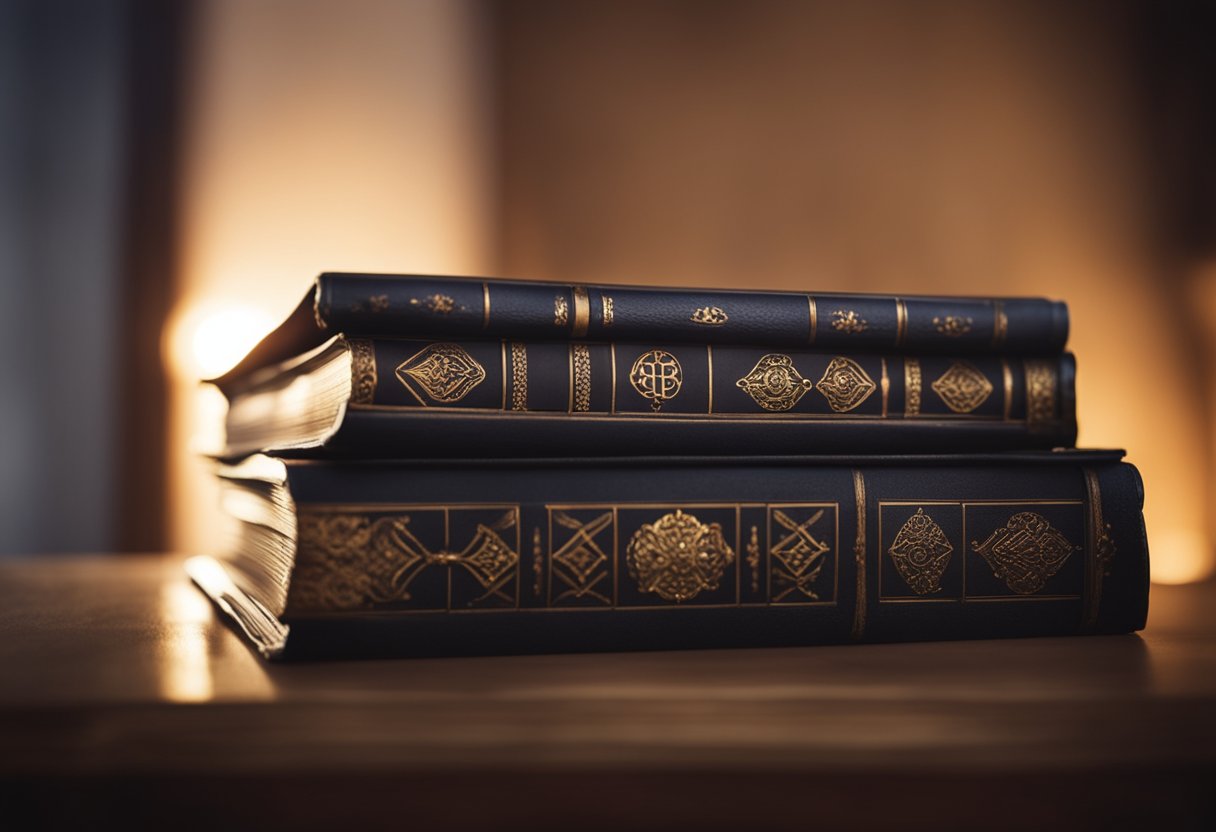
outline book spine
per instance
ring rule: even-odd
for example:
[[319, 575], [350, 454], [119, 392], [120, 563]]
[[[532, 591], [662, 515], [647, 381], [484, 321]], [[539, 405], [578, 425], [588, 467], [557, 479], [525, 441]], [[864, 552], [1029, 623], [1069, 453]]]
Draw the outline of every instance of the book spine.
[[783, 348], [952, 354], [1053, 354], [1065, 347], [1069, 319], [1064, 303], [1035, 298], [944, 298], [778, 292], [750, 292], [583, 285], [441, 277], [326, 274], [317, 280], [316, 319], [331, 331], [392, 337], [503, 338], [538, 340], [645, 341], [655, 339], [676, 343], [745, 344]]
[[[349, 342], [352, 358], [352, 412], [512, 415], [513, 442], [528, 442], [528, 422], [553, 439], [552, 416], [619, 424], [623, 433], [604, 433], [599, 444], [601, 453], [619, 434], [622, 453], [662, 434], [661, 422], [713, 422], [721, 427], [731, 453], [832, 450], [843, 437], [837, 428], [851, 424], [861, 437], [887, 438], [893, 442], [925, 434], [937, 437], [937, 450], [956, 436], [990, 440], [1004, 447], [1052, 447], [1071, 444], [1075, 437], [1073, 359], [1068, 353], [1049, 358], [974, 356], [968, 358], [790, 350], [779, 353], [756, 347], [675, 344], [487, 341], [441, 342], [354, 339]], [[745, 435], [758, 424], [779, 425], [798, 445], [789, 449], [765, 444], [780, 432]], [[683, 448], [684, 452], [715, 452], [704, 446]], [[532, 418], [548, 415], [548, 424]], [[461, 430], [459, 419], [449, 429]], [[866, 449], [864, 438], [854, 447]]]
[[1100, 462], [1076, 464], [826, 466], [759, 464], [714, 466], [575, 464], [560, 466], [297, 466], [289, 477], [298, 512], [299, 546], [284, 618], [303, 650], [446, 653], [780, 645], [1128, 632], [1143, 627], [1147, 604], [1147, 554], [1139, 476], [1129, 464]]

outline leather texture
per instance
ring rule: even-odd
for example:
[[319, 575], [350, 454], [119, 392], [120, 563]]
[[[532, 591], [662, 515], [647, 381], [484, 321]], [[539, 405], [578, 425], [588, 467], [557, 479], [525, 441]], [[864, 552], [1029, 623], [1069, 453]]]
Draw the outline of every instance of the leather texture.
[[[383, 594], [323, 613], [289, 600], [287, 656], [434, 655], [781, 645], [1131, 632], [1143, 627], [1147, 610], [1148, 562], [1139, 475], [1115, 455], [1072, 451], [1015, 455], [859, 458], [850, 466], [838, 458], [523, 461], [288, 463], [287, 482], [301, 520], [301, 554], [292, 581], [307, 581], [308, 564], [318, 558], [317, 524], [338, 516], [325, 540], [358, 575], [368, 557], [424, 564], [400, 595]], [[399, 529], [375, 547], [360, 543], [361, 522]], [[511, 567], [485, 578], [488, 551]], [[700, 583], [684, 580], [699, 568], [709, 577]]]
[[952, 354], [1053, 354], [1063, 349], [1068, 335], [1068, 313], [1064, 303], [1036, 298], [944, 298], [815, 293], [765, 292], [570, 284], [429, 276], [326, 273], [317, 279], [317, 320], [331, 333], [365, 336], [618, 341], [660, 340], [677, 343], [745, 344], [786, 348], [813, 347], [836, 350]]

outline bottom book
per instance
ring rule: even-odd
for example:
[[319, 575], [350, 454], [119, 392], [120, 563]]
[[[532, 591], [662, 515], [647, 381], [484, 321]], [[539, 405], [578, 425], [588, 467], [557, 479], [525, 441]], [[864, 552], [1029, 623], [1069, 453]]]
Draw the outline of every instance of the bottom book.
[[190, 559], [188, 572], [268, 658], [402, 656], [762, 646], [1132, 632], [1144, 627], [1148, 600], [1148, 557], [1139, 473], [1116, 450], [955, 456], [338, 462], [252, 458], [221, 470], [225, 507], [241, 529], [231, 557]]

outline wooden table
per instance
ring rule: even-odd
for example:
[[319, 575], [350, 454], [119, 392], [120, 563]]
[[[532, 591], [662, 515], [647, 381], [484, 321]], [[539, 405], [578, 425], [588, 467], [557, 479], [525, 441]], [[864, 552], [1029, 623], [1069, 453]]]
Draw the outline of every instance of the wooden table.
[[184, 577], [180, 558], [97, 556], [0, 561], [0, 794], [8, 812], [30, 809], [48, 826], [93, 825], [102, 817], [158, 827], [378, 826], [427, 829], [446, 824], [482, 828], [664, 828], [680, 822], [711, 829], [870, 827], [883, 821], [904, 828], [1201, 828], [1216, 817], [1210, 791], [1216, 766], [1216, 586], [1155, 587], [1149, 628], [1140, 636], [635, 654], [579, 655], [268, 665], [253, 654]]

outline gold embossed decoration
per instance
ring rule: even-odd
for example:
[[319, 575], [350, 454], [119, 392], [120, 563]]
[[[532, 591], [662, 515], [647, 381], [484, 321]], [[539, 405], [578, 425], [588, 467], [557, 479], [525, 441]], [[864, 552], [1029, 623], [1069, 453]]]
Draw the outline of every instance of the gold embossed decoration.
[[432, 401], [448, 404], [460, 401], [487, 377], [484, 368], [458, 344], [437, 343], [429, 345], [408, 359], [396, 368], [396, 377], [424, 406], [428, 403], [414, 389], [415, 384]]
[[461, 551], [432, 551], [412, 533], [410, 514], [372, 518], [367, 515], [328, 511], [302, 512], [299, 517], [299, 551], [288, 604], [302, 611], [349, 611], [389, 604], [399, 604], [413, 601], [410, 586], [420, 574], [433, 567], [458, 567], [469, 573], [485, 591], [480, 597], [468, 601], [470, 607], [492, 598], [512, 605], [516, 600], [505, 588], [516, 576], [519, 559], [514, 549], [502, 538], [501, 533], [516, 526], [517, 508], [510, 508], [492, 526], [478, 523], [470, 541]]
[[905, 362], [905, 415], [911, 416], [918, 415], [921, 409], [922, 389], [922, 376], [921, 369], [918, 359], [908, 358]]
[[1054, 363], [1042, 360], [1026, 360], [1025, 371], [1027, 394], [1027, 421], [1033, 425], [1051, 421], [1055, 418], [1056, 406], [1056, 372]]
[[371, 404], [374, 400], [377, 377], [374, 348], [371, 341], [360, 339], [352, 339], [348, 342], [351, 353], [352, 369], [352, 390], [350, 400], [352, 404]]
[[758, 527], [753, 525], [751, 529], [749, 542], [747, 546], [747, 562], [751, 572], [751, 589], [753, 594], [758, 593], [760, 588], [760, 566], [761, 552], [758, 537]]
[[613, 602], [604, 592], [611, 592], [611, 561], [597, 537], [603, 532], [609, 535], [606, 545], [612, 549], [612, 531], [613, 511], [607, 511], [585, 523], [561, 510], [553, 510], [551, 515], [553, 521], [562, 527], [570, 530], [574, 533], [551, 554], [553, 576], [566, 587], [552, 602], [557, 604], [570, 599], [594, 598], [607, 606]]
[[849, 334], [857, 334], [868, 330], [868, 322], [853, 310], [838, 309], [832, 312], [832, 327], [837, 331]]
[[572, 398], [572, 411], [577, 412], [588, 412], [591, 408], [591, 361], [589, 349], [586, 344], [573, 344], [572, 349], [572, 371], [574, 388]]
[[661, 349], [654, 349], [640, 355], [632, 367], [629, 378], [631, 384], [637, 393], [651, 402], [652, 409], [658, 413], [664, 403], [679, 394], [682, 384], [682, 368], [674, 355]]
[[985, 402], [995, 388], [984, 374], [970, 363], [963, 361], [957, 361], [952, 364], [948, 370], [930, 385], [950, 410], [956, 413], [969, 413]]
[[736, 386], [747, 392], [758, 405], [766, 410], [779, 412], [791, 410], [807, 391], [812, 390], [812, 382], [802, 377], [793, 365], [791, 357], [783, 354], [769, 354], [762, 357], [748, 374], [736, 382]]
[[422, 306], [430, 312], [434, 314], [445, 315], [449, 314], [455, 307], [455, 301], [452, 297], [441, 294], [433, 294], [421, 300], [417, 299], [411, 299], [409, 303], [413, 306]]
[[703, 524], [694, 516], [678, 510], [664, 515], [652, 524], [645, 524], [634, 534], [627, 548], [626, 557], [629, 573], [637, 582], [640, 590], [645, 593], [655, 593], [662, 599], [679, 603], [694, 598], [703, 591], [715, 591], [725, 569], [733, 562], [734, 553], [723, 537], [720, 523]]
[[602, 322], [604, 327], [612, 326], [614, 320], [614, 301], [611, 296], [601, 295], [602, 317]]
[[860, 365], [851, 359], [844, 357], [836, 357], [830, 363], [816, 386], [819, 392], [824, 395], [833, 411], [838, 412], [846, 412], [854, 409], [867, 399], [876, 389], [876, 385]]
[[512, 342], [511, 349], [512, 384], [511, 409], [515, 411], [527, 411], [527, 379], [528, 371], [526, 345], [518, 342]]
[[691, 321], [698, 324], [710, 326], [719, 326], [724, 324], [729, 320], [729, 316], [722, 308], [715, 306], [707, 306], [696, 309], [690, 318]]
[[941, 590], [940, 582], [954, 549], [941, 527], [918, 506], [917, 512], [901, 527], [888, 551], [900, 575], [911, 589], [918, 595], [932, 594]]
[[1024, 595], [1036, 593], [1043, 588], [1048, 580], [1057, 573], [1072, 553], [1079, 550], [1043, 516], [1033, 512], [1022, 512], [1012, 516], [1004, 526], [996, 530], [982, 544], [972, 540], [972, 549], [987, 561], [995, 577], [1004, 581], [1011, 591]]
[[563, 327], [567, 325], [569, 320], [569, 309], [567, 299], [563, 296], [559, 295], [554, 297], [554, 326]]
[[770, 548], [770, 555], [776, 562], [773, 567], [773, 578], [777, 588], [772, 600], [778, 603], [794, 592], [814, 601], [820, 599], [813, 587], [821, 572], [824, 564], [823, 555], [831, 550], [829, 546], [816, 538], [811, 530], [824, 514], [824, 510], [820, 509], [802, 523], [797, 523], [781, 510], [773, 509], [773, 519], [788, 532]]
[[947, 315], [943, 317], [935, 317], [931, 320], [937, 331], [943, 335], [954, 338], [959, 337], [971, 331], [974, 320], [970, 317]]

